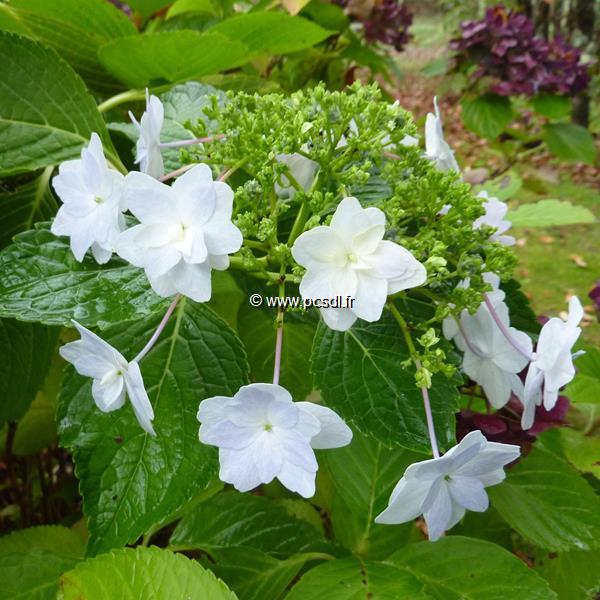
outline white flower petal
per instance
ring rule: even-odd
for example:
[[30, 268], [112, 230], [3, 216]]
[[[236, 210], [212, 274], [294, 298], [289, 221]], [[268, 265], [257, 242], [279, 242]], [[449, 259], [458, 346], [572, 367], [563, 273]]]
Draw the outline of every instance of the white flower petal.
[[127, 370], [124, 375], [125, 386], [135, 414], [140, 426], [148, 433], [153, 436], [157, 436], [152, 425], [152, 421], [154, 418], [154, 412], [146, 391], [144, 385], [139, 365], [135, 362], [130, 362]]
[[375, 522], [381, 524], [397, 524], [406, 522], [414, 519], [423, 513], [425, 502], [432, 488], [432, 481], [424, 481], [416, 479], [409, 480], [402, 478], [395, 487], [392, 493], [388, 507], [375, 518]]
[[483, 512], [489, 507], [489, 499], [482, 483], [479, 479], [457, 475], [452, 475], [447, 482], [449, 492], [454, 502], [459, 504], [470, 511]]
[[320, 430], [311, 437], [310, 444], [313, 449], [323, 449], [336, 448], [348, 445], [351, 441], [353, 436], [352, 431], [340, 417], [337, 413], [326, 407], [310, 402], [297, 402], [296, 406], [302, 410], [307, 412], [318, 419], [320, 426]]

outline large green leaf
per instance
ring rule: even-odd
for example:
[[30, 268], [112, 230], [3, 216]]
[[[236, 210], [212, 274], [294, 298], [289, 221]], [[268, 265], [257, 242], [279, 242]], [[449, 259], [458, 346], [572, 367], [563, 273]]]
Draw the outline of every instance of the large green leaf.
[[[399, 445], [429, 453], [429, 441], [421, 392], [415, 385], [414, 370], [401, 364], [409, 358], [409, 353], [399, 328], [389, 313], [385, 312], [379, 322], [369, 323], [358, 321], [349, 331], [337, 332], [329, 329], [322, 321], [319, 325], [314, 342], [311, 362], [316, 387], [321, 390], [325, 404], [338, 412], [347, 420], [353, 422], [360, 431], [375, 438], [388, 447]], [[430, 394], [437, 435], [442, 447], [449, 447], [454, 442], [454, 416], [457, 394], [456, 387], [445, 376], [434, 376]]]
[[[284, 320], [282, 356], [281, 383], [292, 395], [295, 400], [304, 400], [312, 388], [309, 363], [311, 349], [315, 332], [314, 323], [306, 319], [295, 318], [291, 315]], [[248, 350], [249, 361], [251, 366], [252, 378], [256, 381], [269, 381], [273, 376], [274, 353], [274, 341], [276, 333], [274, 322], [275, 313], [252, 307], [247, 301], [241, 305], [238, 315], [238, 328], [239, 334]]]
[[506, 296], [505, 301], [509, 309], [510, 319], [511, 325], [519, 330], [534, 334], [538, 334], [541, 328], [540, 324], [528, 298], [523, 292], [519, 283], [514, 278], [501, 283], [501, 289], [505, 292]]
[[62, 526], [39, 526], [15, 532], [0, 539], [0, 600], [55, 600], [58, 589], [58, 579], [61, 574], [70, 569], [82, 558], [84, 550], [83, 540], [72, 531]]
[[155, 547], [139, 547], [135, 549], [121, 549], [87, 560], [62, 576], [60, 582], [62, 600], [107, 600], [111, 599], [128, 600], [164, 600], [177, 599], [236, 600], [236, 596], [209, 571], [185, 556]]
[[49, 188], [49, 181], [52, 171], [52, 167], [47, 167], [42, 175], [10, 192], [0, 193], [0, 249], [8, 245], [16, 234], [32, 228], [35, 222], [47, 220], [54, 216], [57, 208], [56, 202]]
[[302, 553], [291, 556], [284, 560], [280, 560], [251, 547], [232, 547], [211, 551], [211, 561], [206, 561], [206, 566], [210, 568], [234, 590], [240, 600], [255, 600], [278, 599], [297, 575], [307, 561], [314, 559], [323, 559], [320, 554]]
[[576, 551], [561, 553], [550, 553], [538, 551], [534, 560], [534, 566], [537, 572], [548, 581], [551, 587], [557, 594], [559, 600], [590, 600], [597, 597], [598, 592], [600, 592], [600, 551], [592, 551], [588, 552]]
[[521, 535], [538, 546], [549, 550], [562, 551], [574, 549], [585, 550], [600, 547], [600, 499], [581, 476], [569, 465], [560, 458], [543, 449], [538, 447], [516, 466], [508, 471], [507, 479], [501, 484], [488, 490], [493, 505], [507, 522]]
[[166, 304], [166, 300], [157, 296], [151, 289], [143, 270], [127, 264], [116, 258], [105, 265], [100, 266], [90, 257], [86, 257], [82, 263], [77, 262], [70, 249], [67, 238], [58, 238], [49, 232], [47, 223], [38, 225], [36, 229], [18, 235], [13, 244], [0, 252], [0, 317], [16, 318], [26, 321], [38, 321], [48, 324], [70, 325], [70, 320], [74, 319], [86, 326], [105, 326], [111, 323], [138, 318], [151, 314]]
[[392, 526], [376, 524], [374, 519], [387, 505], [392, 490], [410, 464], [423, 458], [411, 452], [400, 449], [387, 450], [380, 442], [355, 433], [351, 444], [343, 448], [323, 452], [320, 458], [326, 465], [333, 481], [335, 492], [333, 496], [330, 515], [336, 539], [355, 553], [364, 557], [379, 559], [386, 557], [406, 542], [413, 527], [412, 523]]
[[575, 363], [577, 371], [576, 376], [567, 387], [564, 394], [574, 403], [593, 404], [600, 404], [600, 351], [596, 348], [591, 347], [585, 349], [585, 354], [577, 358]]
[[291, 517], [285, 508], [278, 506], [270, 499], [231, 491], [219, 494], [201, 503], [180, 521], [171, 538], [170, 543], [174, 548], [201, 549], [210, 553], [213, 549], [235, 546], [246, 546], [258, 549], [268, 554], [287, 555], [315, 548], [315, 544], [324, 541], [318, 531], [309, 524]]
[[406, 546], [391, 557], [388, 562], [408, 571], [425, 584], [425, 590], [429, 596], [439, 600], [507, 600], [551, 600], [557, 597], [549, 588], [546, 582], [514, 555], [501, 547], [486, 541], [457, 536], [449, 536], [434, 543], [423, 542]]
[[292, 600], [332, 600], [385, 599], [428, 600], [432, 597], [424, 592], [424, 585], [412, 574], [393, 565], [370, 561], [365, 562], [354, 557], [324, 563], [308, 571], [292, 589], [285, 599]]
[[588, 130], [581, 126], [573, 123], [552, 123], [544, 126], [544, 138], [551, 152], [563, 160], [583, 162], [583, 163], [592, 164], [596, 161], [596, 151], [594, 139]]
[[109, 72], [129, 86], [138, 87], [180, 82], [227, 70], [248, 60], [248, 50], [244, 44], [238, 41], [217, 33], [199, 33], [194, 31], [182, 30], [132, 36], [116, 39], [101, 47], [98, 54], [101, 61]]
[[511, 106], [509, 98], [493, 94], [485, 94], [472, 99], [467, 98], [462, 101], [462, 117], [466, 127], [481, 136], [490, 139], [495, 139], [502, 133], [512, 120], [514, 115]]
[[533, 98], [532, 104], [536, 112], [551, 119], [561, 119], [566, 117], [570, 114], [572, 106], [571, 98], [564, 96], [545, 94], [541, 94]]
[[171, 4], [173, 0], [128, 0], [127, 5], [139, 13], [145, 18], [149, 17], [155, 13]]
[[106, 72], [98, 60], [97, 53], [100, 46], [109, 41], [119, 37], [137, 34], [136, 28], [123, 12], [104, 0], [51, 0], [11, 0], [9, 9], [28, 30], [28, 36], [51, 47], [74, 68], [91, 87], [100, 91], [109, 91], [123, 87]]
[[0, 142], [0, 177], [30, 171], [77, 157], [83, 145], [88, 143], [92, 132], [97, 132], [101, 138], [108, 157], [114, 162], [118, 160], [102, 119], [83, 82], [70, 66], [53, 51], [29, 39], [5, 32], [0, 32]]
[[[59, 426], [62, 444], [73, 451], [90, 532], [89, 553], [93, 554], [134, 541], [192, 498], [210, 483], [217, 467], [216, 450], [199, 442], [196, 415], [200, 400], [215, 395], [232, 396], [247, 380], [247, 364], [241, 343], [224, 321], [205, 306], [182, 300], [175, 314], [156, 345], [141, 364], [145, 385], [155, 412], [154, 426], [158, 437], [151, 437], [141, 429], [129, 405], [115, 412], [101, 413], [91, 398], [91, 381], [68, 369], [59, 400]], [[132, 358], [141, 348], [157, 326], [160, 316], [106, 330], [104, 337], [128, 358]]]
[[209, 29], [210, 32], [216, 32], [224, 35], [231, 40], [239, 40], [247, 47], [249, 55], [247, 59], [262, 55], [285, 54], [308, 48], [322, 41], [335, 33], [323, 28], [315, 23], [298, 16], [292, 16], [281, 12], [261, 11], [237, 15], [218, 23]]
[[592, 223], [596, 221], [594, 214], [588, 209], [582, 206], [577, 206], [568, 201], [562, 201], [554, 199], [547, 199], [532, 203], [524, 204], [509, 212], [506, 218], [512, 222], [513, 227], [544, 227], [588, 223]]
[[0, 426], [9, 420], [15, 421], [23, 417], [43, 382], [48, 372], [52, 355], [55, 349], [59, 329], [45, 326], [40, 324], [19, 322], [11, 319], [0, 319], [0, 355], [2, 359], [0, 363]]

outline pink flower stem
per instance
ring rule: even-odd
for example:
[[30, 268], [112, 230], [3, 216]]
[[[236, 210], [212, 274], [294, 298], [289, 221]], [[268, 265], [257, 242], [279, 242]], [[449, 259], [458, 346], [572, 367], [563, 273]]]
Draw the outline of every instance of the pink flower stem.
[[274, 385], [278, 385], [279, 383], [281, 364], [282, 345], [283, 337], [283, 322], [278, 318], [277, 327], [276, 337], [275, 352], [274, 362], [273, 383]]
[[181, 295], [177, 293], [154, 333], [139, 354], [131, 361], [139, 363], [148, 353], [154, 345], [167, 324], [169, 319], [176, 307]]
[[195, 162], [191, 164], [187, 164], [173, 171], [159, 177], [159, 181], [165, 181], [170, 179], [175, 178], [181, 175], [196, 165]]
[[470, 340], [465, 331], [459, 316], [456, 320], [460, 333], [462, 336], [468, 349], [477, 356], [481, 357], [482, 355], [473, 345]]
[[189, 139], [187, 140], [181, 140], [169, 142], [160, 143], [159, 148], [163, 149], [172, 148], [176, 148], [203, 143], [208, 143], [219, 140], [224, 138], [226, 136], [223, 134], [218, 134], [218, 135], [206, 137]]
[[522, 349], [518, 343], [514, 339], [509, 329], [497, 313], [493, 304], [486, 293], [483, 293], [484, 301], [494, 321], [506, 339], [516, 351], [517, 351], [530, 361], [532, 359], [532, 355], [528, 352]]
[[[434, 458], [439, 458], [440, 456], [435, 430], [433, 417], [429, 395], [429, 391], [425, 385], [419, 389], [421, 389], [425, 411], [427, 424], [431, 447]], [[421, 363], [417, 358], [414, 362], [417, 369], [421, 369]]]
[[386, 158], [394, 160], [400, 160], [401, 158], [401, 157], [394, 153], [385, 151], [382, 155]]

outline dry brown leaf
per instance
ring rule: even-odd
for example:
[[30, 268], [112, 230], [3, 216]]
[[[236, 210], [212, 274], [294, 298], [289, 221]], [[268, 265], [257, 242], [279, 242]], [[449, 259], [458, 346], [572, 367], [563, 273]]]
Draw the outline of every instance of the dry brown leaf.
[[587, 268], [588, 264], [582, 256], [576, 254], [572, 254], [569, 258], [574, 262], [576, 266], [583, 268]]

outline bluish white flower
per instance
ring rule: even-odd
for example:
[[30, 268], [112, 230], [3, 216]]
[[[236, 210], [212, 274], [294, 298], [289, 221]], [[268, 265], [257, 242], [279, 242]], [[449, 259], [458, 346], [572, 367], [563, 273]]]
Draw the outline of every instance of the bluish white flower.
[[166, 297], [179, 293], [201, 303], [211, 298], [211, 269], [224, 270], [229, 266], [228, 254], [236, 252], [242, 245], [242, 234], [232, 222], [233, 191], [225, 182], [213, 181], [210, 169], [205, 163], [194, 167], [178, 178], [172, 186], [168, 186], [143, 173], [133, 172], [127, 175], [124, 189], [125, 205], [141, 223], [120, 234], [117, 243], [117, 253], [132, 264], [144, 268], [153, 290], [159, 295]]
[[201, 424], [199, 432], [200, 442], [219, 447], [220, 479], [243, 492], [251, 490], [261, 484], [270, 482], [276, 478], [287, 488], [305, 497], [313, 497], [315, 490], [315, 478], [318, 466], [313, 449], [337, 448], [349, 444], [353, 433], [334, 411], [310, 402], [294, 402], [288, 391], [279, 385], [255, 383], [243, 387], [232, 397], [217, 396], [203, 400], [200, 404], [197, 417]]
[[349, 197], [343, 199], [337, 208], [329, 226], [319, 226], [304, 233], [297, 238], [292, 249], [294, 260], [307, 269], [299, 288], [303, 298], [316, 299], [341, 297], [354, 299], [352, 308], [320, 308], [321, 313], [327, 325], [333, 329], [343, 331], [351, 327], [358, 317], [372, 323], [380, 318], [388, 295], [406, 289], [422, 285], [427, 279], [426, 269], [408, 250], [393, 242], [383, 239], [385, 228], [385, 214], [375, 207], [363, 209], [356, 198]]
[[440, 171], [448, 171], [453, 170], [460, 173], [460, 169], [455, 158], [454, 153], [449, 144], [445, 141], [440, 113], [436, 97], [434, 101], [435, 114], [429, 113], [427, 114], [425, 126], [425, 156], [434, 163]]
[[[445, 319], [443, 325], [444, 336], [448, 339], [452, 339], [463, 354], [462, 368], [466, 375], [481, 386], [491, 404], [497, 409], [502, 407], [510, 400], [511, 392], [523, 399], [523, 385], [518, 375], [528, 364], [529, 359], [509, 342], [495, 321], [484, 302], [483, 302], [473, 316], [465, 310], [461, 313], [458, 322], [452, 317]], [[532, 342], [528, 335], [510, 326], [508, 308], [503, 301], [504, 292], [498, 290], [488, 295], [498, 316], [506, 326], [512, 338], [524, 352], [531, 354]]]
[[499, 483], [504, 480], [505, 475], [503, 467], [519, 457], [520, 451], [518, 446], [487, 441], [480, 431], [472, 431], [442, 457], [411, 464], [392, 492], [388, 506], [381, 514], [376, 517], [375, 522], [382, 524], [396, 524], [410, 521], [423, 514], [427, 524], [429, 539], [435, 541], [462, 519], [466, 511], [484, 512], [488, 508], [489, 500], [485, 488]]
[[136, 361], [128, 362], [121, 353], [101, 338], [73, 320], [74, 325], [81, 335], [80, 339], [62, 346], [59, 350], [60, 355], [67, 361], [74, 365], [77, 372], [82, 375], [93, 379], [92, 388], [92, 395], [97, 406], [103, 412], [110, 412], [122, 408], [128, 395], [136, 417], [141, 427], [152, 436], [156, 435], [152, 425], [154, 414], [153, 409], [145, 389], [139, 365]]
[[108, 167], [103, 151], [101, 140], [96, 133], [92, 133], [89, 145], [81, 151], [81, 158], [64, 162], [59, 166], [59, 174], [53, 178], [52, 184], [62, 204], [51, 226], [52, 234], [70, 236], [70, 245], [75, 258], [81, 262], [90, 247], [95, 260], [101, 264], [106, 263], [112, 255], [116, 238], [125, 225], [122, 209], [122, 191], [124, 176], [117, 171]]
[[515, 245], [515, 240], [513, 236], [502, 235], [511, 227], [512, 222], [504, 219], [508, 210], [507, 204], [494, 197], [490, 197], [486, 191], [481, 191], [477, 197], [485, 199], [484, 206], [486, 213], [473, 222], [473, 229], [478, 229], [484, 225], [495, 228], [496, 232], [490, 236], [491, 240], [496, 241], [507, 246]]
[[522, 423], [523, 429], [528, 429], [533, 425], [536, 406], [543, 405], [547, 412], [554, 407], [557, 401], [560, 388], [568, 384], [575, 375], [575, 368], [572, 360], [580, 354], [572, 354], [573, 346], [581, 334], [579, 324], [583, 317], [584, 313], [581, 303], [577, 297], [573, 296], [570, 300], [568, 318], [566, 322], [559, 318], [552, 318], [545, 323], [541, 330], [534, 356], [529, 366], [524, 389]]
[[164, 174], [164, 165], [160, 147], [160, 139], [164, 118], [164, 108], [162, 102], [155, 95], [149, 96], [148, 90], [146, 90], [146, 109], [138, 123], [133, 114], [129, 112], [130, 117], [138, 131], [139, 137], [136, 146], [136, 164], [140, 164], [140, 170], [145, 173], [157, 179]]

